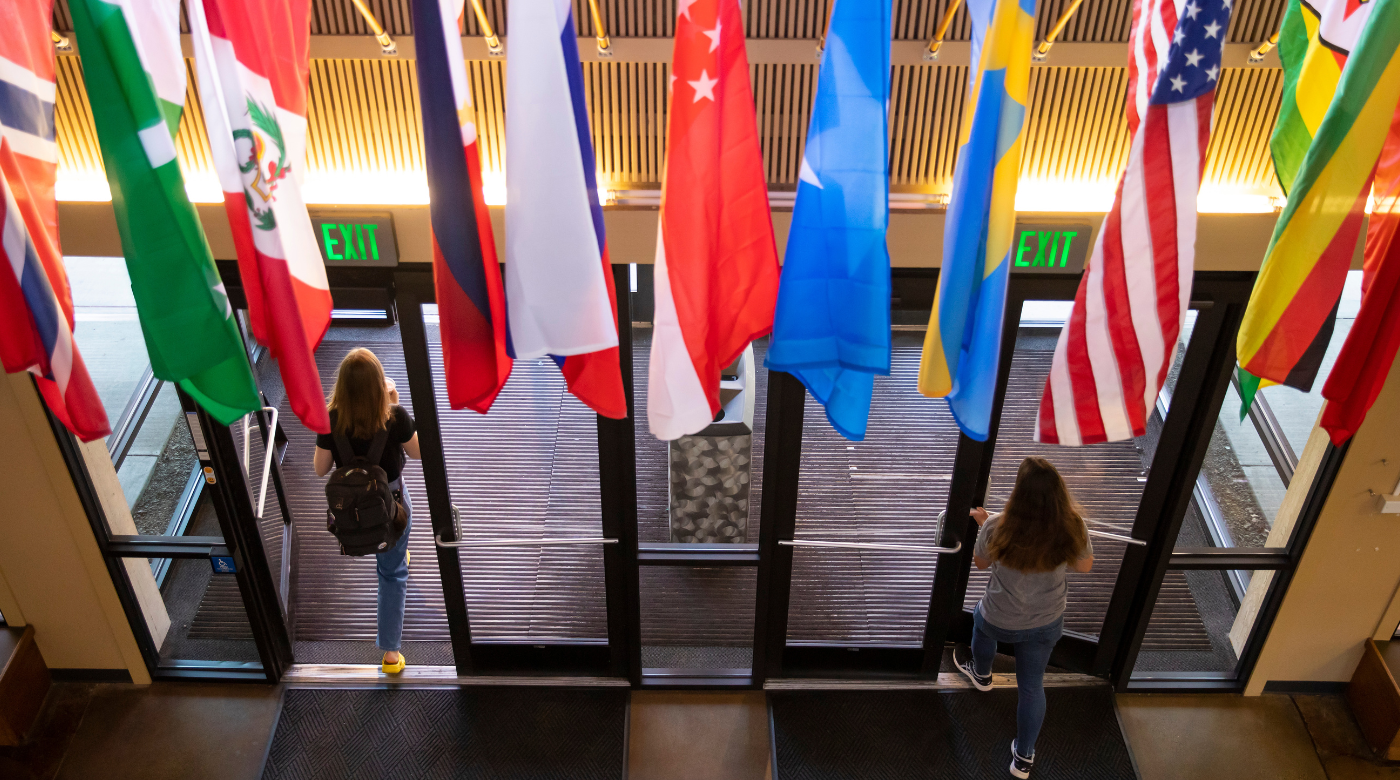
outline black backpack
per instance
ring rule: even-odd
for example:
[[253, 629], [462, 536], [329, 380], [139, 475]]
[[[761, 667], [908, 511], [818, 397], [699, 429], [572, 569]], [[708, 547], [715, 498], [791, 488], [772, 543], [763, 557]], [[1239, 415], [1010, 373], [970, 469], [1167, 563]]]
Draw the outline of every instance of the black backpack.
[[334, 435], [335, 447], [341, 466], [332, 472], [325, 487], [328, 503], [327, 529], [337, 537], [344, 555], [361, 556], [388, 551], [396, 544], [406, 523], [399, 523], [399, 513], [403, 510], [394, 495], [385, 471], [379, 463], [388, 438], [388, 429], [382, 429], [374, 436], [366, 456], [356, 456], [347, 437], [342, 432]]

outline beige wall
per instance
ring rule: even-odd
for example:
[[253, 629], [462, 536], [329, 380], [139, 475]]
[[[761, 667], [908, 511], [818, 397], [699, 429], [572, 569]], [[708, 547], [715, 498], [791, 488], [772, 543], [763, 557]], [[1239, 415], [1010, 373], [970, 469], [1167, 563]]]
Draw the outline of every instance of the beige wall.
[[[1275, 214], [1204, 214], [1198, 219], [1197, 270], [1255, 270], [1261, 261], [1276, 218]], [[111, 203], [60, 203], [61, 242], [66, 254], [80, 256], [114, 256], [122, 254]], [[915, 212], [895, 210], [891, 215], [888, 243], [894, 267], [935, 267], [940, 265], [945, 214], [941, 211]], [[657, 214], [655, 209], [608, 209], [604, 213], [612, 262], [649, 264], [654, 262]], [[393, 212], [401, 262], [431, 262], [428, 207], [424, 206], [380, 207], [346, 206], [346, 211], [387, 210]], [[235, 258], [231, 233], [221, 205], [198, 206], [215, 258]], [[1060, 218], [1092, 222], [1097, 232], [1103, 214], [1025, 214], [1026, 219], [1044, 220]], [[773, 216], [779, 252], [783, 251], [791, 218], [791, 211], [776, 211]], [[491, 208], [498, 255], [504, 257], [504, 209]], [[1359, 251], [1353, 267], [1360, 268]]]
[[1394, 370], [1363, 425], [1354, 437], [1247, 688], [1248, 694], [1260, 693], [1268, 681], [1349, 681], [1368, 637], [1390, 635], [1400, 617], [1392, 608], [1400, 581], [1400, 515], [1377, 514], [1372, 493], [1391, 493], [1400, 474], [1400, 371]]
[[[146, 683], [151, 680], [82, 506], [28, 374], [8, 374], [0, 384], [0, 462], [0, 471], [11, 486], [0, 520], [0, 606], [8, 619], [34, 626], [38, 645], [49, 668], [94, 669], [127, 669], [135, 682]], [[106, 448], [100, 440], [87, 447]]]

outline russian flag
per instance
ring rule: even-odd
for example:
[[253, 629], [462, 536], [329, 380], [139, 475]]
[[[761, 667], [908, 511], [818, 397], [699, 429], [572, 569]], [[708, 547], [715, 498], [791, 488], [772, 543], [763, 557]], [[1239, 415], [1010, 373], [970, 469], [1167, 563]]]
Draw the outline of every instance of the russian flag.
[[510, 347], [515, 358], [551, 356], [561, 368], [571, 392], [599, 414], [620, 420], [628, 415], [620, 372], [615, 297], [597, 185], [576, 35], [569, 0], [511, 0], [506, 106], [507, 120], [506, 290]]
[[416, 39], [420, 98], [430, 197], [434, 271], [449, 402], [452, 409], [468, 408], [486, 414], [510, 375], [513, 361], [508, 353], [505, 302], [489, 213], [482, 194], [481, 168], [470, 92], [457, 23], [464, 9], [464, 0], [414, 0], [414, 30], [422, 31]]

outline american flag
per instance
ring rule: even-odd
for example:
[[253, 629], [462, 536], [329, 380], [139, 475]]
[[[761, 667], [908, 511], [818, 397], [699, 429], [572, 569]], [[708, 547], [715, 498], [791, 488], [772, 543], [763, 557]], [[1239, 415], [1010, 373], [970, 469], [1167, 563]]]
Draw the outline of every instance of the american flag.
[[1071, 317], [1060, 335], [1037, 420], [1037, 441], [1075, 446], [1141, 436], [1175, 354], [1175, 347], [1189, 304], [1196, 234], [1196, 200], [1211, 127], [1213, 103], [1232, 0], [1135, 0], [1131, 35], [1127, 116], [1132, 139], [1129, 159], [1077, 293]]

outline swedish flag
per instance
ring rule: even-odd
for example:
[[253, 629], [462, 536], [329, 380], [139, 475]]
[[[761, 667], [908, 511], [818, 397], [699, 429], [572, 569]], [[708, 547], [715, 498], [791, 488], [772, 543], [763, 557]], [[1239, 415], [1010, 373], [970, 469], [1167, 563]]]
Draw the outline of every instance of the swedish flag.
[[1034, 34], [1035, 0], [969, 0], [968, 9], [972, 24], [972, 61], [975, 65], [960, 134], [951, 201], [947, 213], [942, 264], [936, 298], [924, 344], [918, 385], [920, 392], [929, 397], [946, 397], [962, 432], [978, 441], [987, 439], [993, 398], [1015, 220], [1014, 199], [1023, 143], [1031, 48]]

